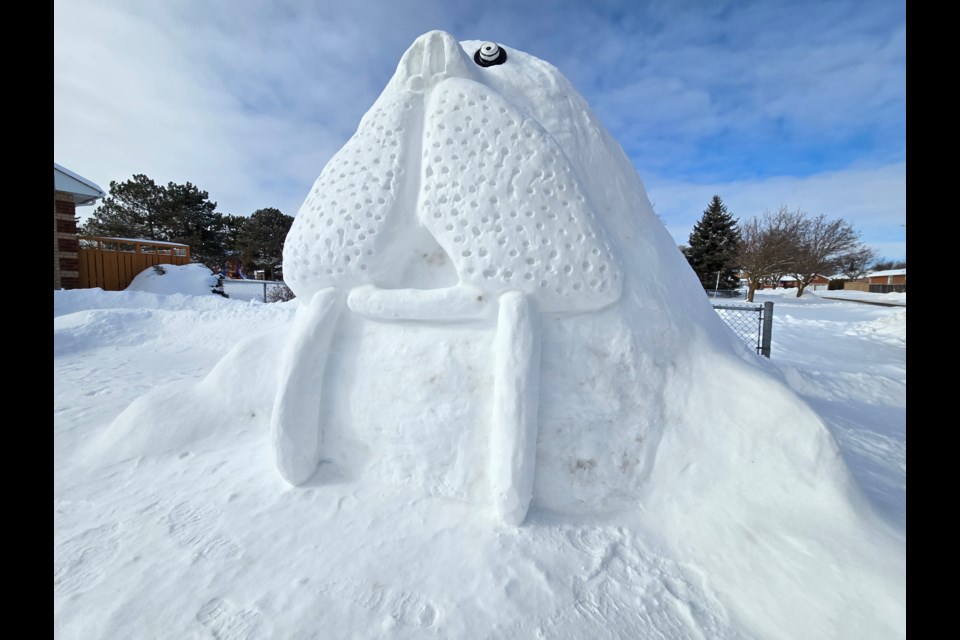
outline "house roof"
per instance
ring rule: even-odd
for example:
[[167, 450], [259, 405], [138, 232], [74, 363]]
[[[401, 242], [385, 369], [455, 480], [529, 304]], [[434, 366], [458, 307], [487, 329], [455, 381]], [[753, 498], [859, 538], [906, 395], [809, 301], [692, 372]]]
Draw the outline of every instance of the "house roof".
[[[779, 280], [782, 282], [787, 281], [798, 281], [794, 276], [784, 275], [786, 276], [781, 276]], [[830, 278], [829, 276], [825, 276], [821, 274], [816, 274], [815, 278], [816, 277], [824, 278], [829, 280]]]
[[54, 191], [66, 193], [72, 196], [75, 204], [79, 206], [93, 205], [98, 199], [105, 197], [105, 193], [98, 185], [54, 162]]
[[907, 270], [904, 268], [902, 269], [897, 269], [878, 271], [868, 273], [866, 277], [886, 276], [890, 276], [905, 275]]

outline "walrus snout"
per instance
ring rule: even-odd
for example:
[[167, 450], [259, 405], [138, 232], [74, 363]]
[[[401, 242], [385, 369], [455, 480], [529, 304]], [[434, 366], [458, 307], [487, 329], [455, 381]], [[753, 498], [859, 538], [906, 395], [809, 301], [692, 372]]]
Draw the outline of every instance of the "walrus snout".
[[460, 46], [456, 39], [445, 31], [433, 30], [417, 38], [403, 55], [397, 69], [397, 78], [410, 90], [421, 91], [449, 77], [456, 77], [474, 79], [473, 63]]

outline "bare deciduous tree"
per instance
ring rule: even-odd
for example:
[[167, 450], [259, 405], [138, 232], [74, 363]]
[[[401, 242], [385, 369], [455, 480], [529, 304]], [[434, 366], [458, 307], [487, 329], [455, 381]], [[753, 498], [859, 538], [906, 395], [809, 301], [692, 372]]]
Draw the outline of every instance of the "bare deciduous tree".
[[839, 272], [847, 279], [852, 280], [856, 280], [864, 276], [871, 270], [869, 266], [876, 258], [876, 254], [874, 250], [865, 246], [861, 246], [861, 248], [852, 252], [844, 257], [839, 267]]
[[798, 248], [797, 242], [805, 216], [800, 210], [791, 213], [786, 206], [781, 206], [776, 212], [766, 211], [759, 217], [740, 224], [741, 239], [738, 258], [741, 269], [747, 273], [748, 281], [748, 291], [747, 300], [753, 303], [755, 290], [760, 287], [764, 279], [793, 271]]
[[819, 274], [832, 274], [839, 270], [847, 258], [860, 251], [863, 247], [859, 240], [859, 233], [843, 219], [828, 220], [823, 212], [813, 219], [802, 214], [802, 221], [798, 229], [797, 246], [792, 272], [798, 283], [797, 297], [801, 297], [805, 289]]
[[898, 269], [906, 269], [906, 261], [904, 260], [897, 261], [884, 258], [880, 258], [873, 263], [870, 268], [871, 271], [880, 271]]

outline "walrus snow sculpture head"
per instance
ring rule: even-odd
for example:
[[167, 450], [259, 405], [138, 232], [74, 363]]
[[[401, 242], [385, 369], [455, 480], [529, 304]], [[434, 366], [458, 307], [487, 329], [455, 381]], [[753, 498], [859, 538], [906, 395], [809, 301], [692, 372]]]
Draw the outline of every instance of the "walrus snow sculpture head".
[[[453, 261], [460, 282], [493, 297], [511, 290], [533, 296], [541, 311], [580, 311], [603, 307], [615, 301], [621, 293], [622, 275], [590, 198], [560, 145], [534, 117], [487, 82], [486, 74], [512, 74], [511, 66], [522, 64], [522, 58], [494, 67], [479, 66], [450, 35], [436, 30], [419, 38], [402, 57], [398, 70], [351, 140], [328, 163], [300, 211], [286, 243], [284, 263], [289, 286], [303, 298], [327, 287], [350, 288], [369, 283], [402, 287], [404, 237], [421, 228], [427, 231]], [[489, 42], [476, 48], [479, 61], [486, 45], [495, 60], [504, 49]]]
[[[303, 302], [286, 354], [272, 419], [277, 464], [284, 478], [296, 485], [310, 478], [319, 463], [321, 389], [327, 348], [346, 296], [349, 311], [382, 321], [458, 321], [496, 318], [489, 480], [492, 499], [504, 521], [522, 522], [532, 496], [537, 443], [540, 366], [540, 314], [591, 314], [615, 304], [624, 296], [625, 264], [643, 277], [630, 284], [631, 312], [646, 308], [644, 322], [654, 330], [669, 330], [660, 343], [687, 339], [681, 328], [709, 308], [688, 267], [652, 211], [636, 172], [573, 87], [554, 67], [527, 54], [492, 43], [455, 41], [449, 34], [437, 30], [419, 37], [403, 56], [393, 77], [345, 146], [326, 165], [298, 213], [284, 246], [285, 281]], [[426, 275], [415, 267], [420, 257], [437, 253], [454, 268], [453, 278]], [[623, 453], [625, 460], [650, 454]]]

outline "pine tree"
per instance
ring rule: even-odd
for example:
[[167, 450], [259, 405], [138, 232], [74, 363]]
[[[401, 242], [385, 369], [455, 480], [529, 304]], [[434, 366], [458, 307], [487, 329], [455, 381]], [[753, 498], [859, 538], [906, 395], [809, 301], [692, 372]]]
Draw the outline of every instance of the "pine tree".
[[108, 195], [81, 228], [82, 235], [131, 238], [182, 243], [190, 245], [192, 258], [196, 261], [214, 265], [223, 260], [222, 217], [216, 210], [216, 203], [209, 200], [208, 193], [188, 182], [182, 185], [170, 182], [165, 188], [143, 174], [136, 174], [131, 179], [121, 183], [111, 181]]
[[131, 179], [121, 183], [114, 181], [110, 182], [109, 194], [81, 228], [81, 234], [85, 235], [170, 241], [164, 232], [159, 203], [162, 199], [162, 187], [143, 174], [136, 174]]
[[163, 197], [160, 208], [167, 225], [167, 231], [170, 241], [191, 245], [191, 253], [197, 261], [212, 265], [218, 264], [223, 258], [222, 223], [222, 215], [216, 211], [217, 203], [209, 200], [208, 194], [189, 182], [182, 185], [171, 182], [163, 189]]
[[736, 219], [730, 214], [718, 195], [714, 195], [699, 221], [695, 225], [689, 237], [689, 248], [686, 254], [688, 261], [706, 290], [716, 289], [727, 291], [739, 289], [739, 283], [737, 257], [740, 239], [740, 234]]
[[244, 226], [249, 218], [241, 215], [223, 214], [221, 222], [220, 233], [223, 244], [223, 249], [224, 261], [229, 259], [236, 260], [240, 258], [241, 246], [241, 239]]
[[241, 260], [247, 268], [264, 269], [268, 278], [272, 279], [275, 267], [282, 262], [283, 246], [294, 219], [275, 208], [263, 208], [256, 211], [245, 221], [239, 234], [238, 245]]

